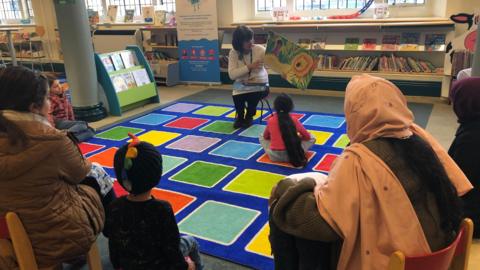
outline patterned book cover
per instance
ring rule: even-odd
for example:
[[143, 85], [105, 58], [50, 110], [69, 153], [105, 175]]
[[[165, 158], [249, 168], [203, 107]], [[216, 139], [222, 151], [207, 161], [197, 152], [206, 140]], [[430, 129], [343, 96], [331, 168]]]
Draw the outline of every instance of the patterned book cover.
[[372, 38], [366, 38], [363, 40], [363, 44], [362, 49], [365, 50], [376, 50], [377, 40], [378, 39]]
[[126, 9], [125, 11], [124, 22], [133, 22], [135, 11], [134, 9]]
[[382, 50], [384, 50], [393, 51], [398, 50], [399, 40], [400, 37], [397, 35], [386, 35], [383, 37], [382, 44]]
[[292, 85], [300, 89], [306, 89], [310, 82], [313, 74], [318, 64], [318, 55], [312, 51], [302, 48], [296, 44], [288, 40], [283, 36], [270, 32], [266, 50], [265, 60], [265, 64], [275, 71], [279, 73]]
[[115, 69], [112, 61], [109, 55], [101, 55], [100, 57], [102, 62], [105, 67], [108, 73], [109, 72], [115, 71]]
[[131, 88], [137, 87], [136, 81], [135, 80], [132, 74], [132, 73], [129, 72], [129, 73], [122, 74], [123, 77], [126, 84], [127, 84], [129, 90]]
[[127, 90], [128, 90], [128, 86], [126, 82], [125, 81], [124, 77], [121, 75], [113, 75], [115, 76], [111, 76], [111, 79], [115, 89], [117, 93], [120, 92]]
[[428, 51], [444, 51], [445, 49], [445, 41], [446, 37], [445, 34], [427, 34], [425, 40], [425, 50]]
[[359, 42], [360, 42], [359, 38], [346, 38], [345, 43], [344, 49], [347, 50], [358, 50], [359, 46]]
[[416, 32], [418, 33], [402, 33], [401, 41], [400, 50], [405, 51], [417, 50], [419, 49], [420, 37], [420, 33]]
[[111, 54], [111, 58], [113, 62], [116, 71], [117, 70], [126, 69], [120, 54], [114, 53], [115, 54]]

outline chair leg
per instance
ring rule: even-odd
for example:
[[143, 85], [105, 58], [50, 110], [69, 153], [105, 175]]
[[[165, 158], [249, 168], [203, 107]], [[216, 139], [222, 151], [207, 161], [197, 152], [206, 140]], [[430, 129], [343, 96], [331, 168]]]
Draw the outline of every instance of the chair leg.
[[98, 247], [96, 242], [94, 243], [93, 243], [91, 248], [87, 255], [87, 259], [88, 265], [90, 270], [102, 270], [102, 266], [101, 259]]
[[266, 98], [265, 100], [269, 109], [270, 114], [273, 114], [273, 112], [269, 102]]
[[262, 99], [260, 100], [261, 104], [261, 108], [260, 113], [259, 124], [261, 124], [263, 120], [262, 121], [263, 117], [264, 101], [264, 99]]

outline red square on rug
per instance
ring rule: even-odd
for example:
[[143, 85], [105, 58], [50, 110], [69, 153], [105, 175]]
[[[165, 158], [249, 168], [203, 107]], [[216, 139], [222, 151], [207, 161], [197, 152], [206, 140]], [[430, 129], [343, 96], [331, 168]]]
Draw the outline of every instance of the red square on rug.
[[85, 155], [86, 155], [93, 152], [103, 148], [106, 146], [102, 145], [87, 143], [80, 143], [79, 146], [79, 148], [82, 154]]
[[313, 169], [314, 171], [318, 171], [328, 173], [330, 170], [333, 163], [338, 156], [339, 155], [331, 154], [325, 154], [322, 158], [315, 166]]
[[[300, 121], [305, 115], [306, 114], [298, 113], [290, 113], [290, 116], [294, 119], [296, 119]], [[265, 122], [266, 121], [272, 117], [272, 115], [267, 116], [269, 117], [264, 118]]]
[[182, 117], [165, 125], [163, 126], [167, 127], [174, 128], [191, 130], [196, 128], [210, 121], [207, 119], [200, 118], [186, 117]]
[[106, 150], [88, 157], [89, 161], [98, 163], [102, 166], [108, 168], [113, 168], [113, 166], [114, 156], [118, 148], [114, 147], [113, 147]]
[[[170, 203], [175, 215], [181, 211], [197, 199], [192, 196], [185, 194], [167, 190], [157, 188], [153, 188], [152, 193], [153, 197], [160, 200], [164, 200]], [[124, 190], [122, 186], [116, 180], [113, 187], [117, 197], [128, 195], [128, 192]]]
[[[267, 154], [265, 152], [258, 160], [257, 158], [257, 162], [262, 163], [270, 164], [287, 167], [291, 168], [295, 168], [289, 163], [283, 162], [277, 162], [271, 161]], [[309, 151], [307, 154], [307, 160], [309, 161], [314, 157], [316, 153], [313, 151]]]

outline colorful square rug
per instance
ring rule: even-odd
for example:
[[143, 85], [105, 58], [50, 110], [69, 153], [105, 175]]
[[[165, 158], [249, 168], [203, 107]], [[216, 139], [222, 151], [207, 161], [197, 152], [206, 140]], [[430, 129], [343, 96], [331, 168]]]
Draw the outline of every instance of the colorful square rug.
[[[200, 244], [202, 252], [257, 269], [273, 269], [273, 262], [268, 238], [269, 234], [267, 200], [272, 187], [285, 176], [296, 173], [313, 171], [328, 172], [334, 160], [348, 143], [344, 117], [339, 115], [304, 112], [296, 112], [292, 115], [304, 123], [307, 129], [317, 138], [317, 142], [308, 154], [310, 164], [304, 169], [291, 168], [290, 164], [271, 162], [259, 144], [258, 137], [264, 130], [269, 113], [265, 110], [262, 123], [258, 114], [253, 126], [247, 129], [233, 129], [233, 106], [187, 102], [179, 102], [172, 105], [121, 123], [102, 131], [92, 140], [79, 146], [89, 160], [100, 163], [113, 176], [113, 157], [116, 149], [128, 141], [127, 133], [131, 132], [156, 146], [163, 155], [163, 177], [158, 187], [154, 191], [154, 197], [170, 201], [175, 212], [180, 232], [196, 237]], [[117, 183], [114, 188], [119, 196], [126, 193]]]

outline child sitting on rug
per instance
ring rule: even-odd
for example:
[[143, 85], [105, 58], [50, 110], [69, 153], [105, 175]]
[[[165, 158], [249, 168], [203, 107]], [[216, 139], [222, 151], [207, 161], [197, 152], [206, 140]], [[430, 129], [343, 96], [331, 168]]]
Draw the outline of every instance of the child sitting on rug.
[[282, 94], [274, 100], [274, 108], [276, 112], [272, 116], [268, 121], [267, 126], [263, 134], [259, 138], [260, 142], [271, 161], [280, 162], [288, 162], [297, 167], [305, 167], [308, 161], [305, 153], [315, 144], [316, 140], [304, 127], [299, 120], [291, 117], [290, 114], [294, 107], [292, 99], [287, 94]]
[[66, 130], [71, 133], [81, 142], [85, 141], [91, 138], [95, 135], [95, 131], [93, 128], [89, 127], [87, 123], [83, 121], [75, 121], [75, 117], [73, 112], [73, 108], [66, 94], [66, 90], [62, 86], [57, 78], [51, 75], [47, 76], [50, 88], [50, 92], [49, 99], [51, 104], [50, 111], [49, 120], [52, 125], [56, 128], [60, 130]]
[[175, 269], [202, 270], [203, 266], [199, 253], [198, 244], [194, 238], [189, 236], [180, 236], [179, 231], [171, 205], [166, 201], [155, 199], [151, 194], [154, 187], [158, 185], [162, 174], [162, 156], [152, 144], [141, 142], [134, 135], [128, 134], [132, 139], [131, 143], [123, 146], [116, 153], [114, 157], [114, 169], [119, 183], [130, 194], [117, 199], [107, 208], [104, 235], [109, 238], [109, 247], [110, 259], [115, 269], [129, 270], [144, 269]]

